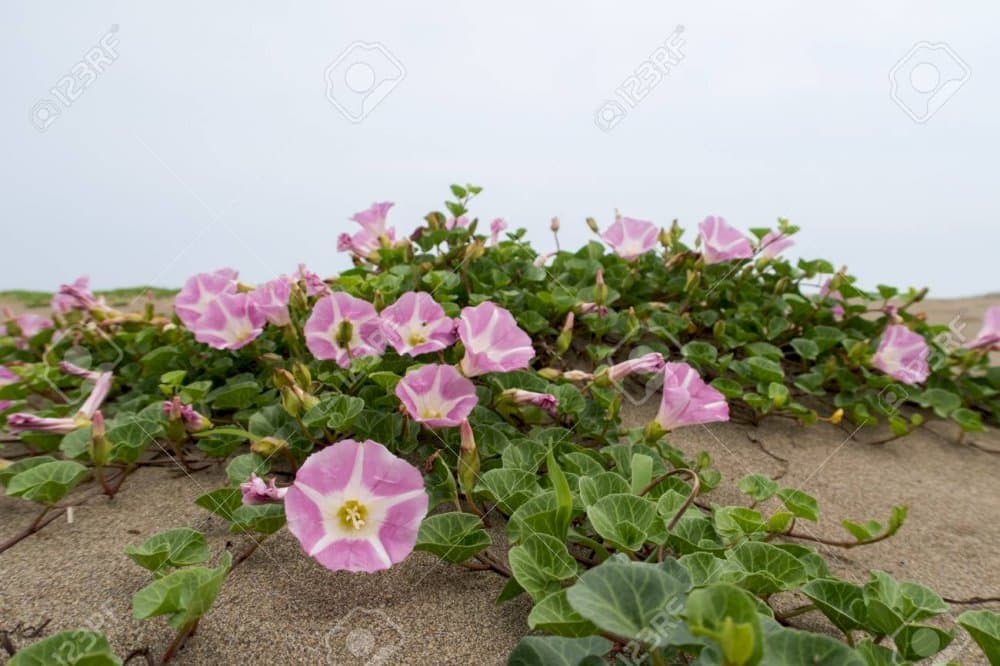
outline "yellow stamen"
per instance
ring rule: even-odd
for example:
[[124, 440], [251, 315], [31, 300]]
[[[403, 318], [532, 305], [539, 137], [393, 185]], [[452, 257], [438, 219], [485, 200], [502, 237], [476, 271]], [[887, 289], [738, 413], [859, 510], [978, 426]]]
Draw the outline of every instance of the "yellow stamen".
[[367, 508], [355, 500], [350, 500], [343, 505], [338, 512], [342, 525], [347, 529], [360, 530], [366, 525]]

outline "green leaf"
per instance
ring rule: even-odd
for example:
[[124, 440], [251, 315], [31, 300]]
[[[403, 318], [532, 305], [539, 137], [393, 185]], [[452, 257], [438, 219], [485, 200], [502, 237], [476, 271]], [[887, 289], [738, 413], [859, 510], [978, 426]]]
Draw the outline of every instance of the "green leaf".
[[490, 546], [492, 541], [489, 535], [484, 529], [479, 518], [471, 514], [455, 512], [432, 515], [424, 519], [418, 533], [415, 549], [429, 552], [448, 562], [456, 563], [465, 561]]
[[801, 590], [833, 624], [844, 633], [865, 627], [867, 616], [867, 609], [862, 588], [845, 581], [834, 579], [819, 579], [808, 582]]
[[709, 638], [719, 645], [727, 666], [755, 666], [761, 662], [764, 651], [764, 641], [756, 604], [748, 593], [730, 584], [718, 583], [692, 591], [688, 598], [685, 616], [692, 634]]
[[963, 627], [972, 637], [982, 650], [992, 666], [1000, 666], [1000, 614], [987, 610], [965, 611], [956, 618], [956, 623]]
[[758, 595], [768, 595], [780, 591], [793, 589], [805, 582], [807, 575], [805, 567], [799, 559], [778, 547], [767, 543], [748, 541], [740, 544], [726, 553], [726, 557], [743, 572], [743, 578], [738, 582], [741, 586]]
[[51, 462], [56, 462], [56, 458], [46, 455], [36, 456], [20, 460], [0, 469], [0, 485], [6, 486], [13, 477], [20, 473], [43, 464]]
[[238, 506], [232, 513], [232, 524], [230, 530], [233, 533], [255, 532], [264, 535], [269, 535], [281, 529], [287, 523], [283, 503], [277, 502], [270, 502], [262, 504]]
[[798, 355], [805, 360], [812, 360], [816, 359], [820, 352], [818, 345], [810, 339], [804, 338], [795, 338], [789, 343]]
[[178, 630], [204, 615], [212, 606], [230, 568], [232, 559], [228, 550], [223, 556], [219, 566], [213, 569], [202, 567], [191, 567], [178, 570], [159, 579], [135, 593], [132, 598], [133, 614], [136, 619], [144, 619], [161, 615], [166, 615], [172, 627]]
[[340, 394], [326, 395], [313, 407], [308, 410], [302, 417], [303, 422], [309, 427], [325, 426], [334, 432], [345, 432], [352, 426], [365, 407], [365, 401], [357, 397]]
[[532, 608], [527, 619], [529, 628], [536, 631], [542, 631], [561, 636], [574, 637], [591, 635], [597, 633], [597, 628], [575, 611], [569, 603], [565, 589], [560, 589], [537, 602]]
[[195, 499], [195, 504], [228, 521], [233, 521], [233, 514], [242, 504], [242, 494], [240, 488], [228, 487], [223, 487], [202, 495]]
[[740, 570], [729, 561], [706, 552], [698, 552], [685, 555], [678, 560], [688, 571], [696, 588], [719, 582], [727, 582], [731, 583], [737, 581], [741, 576]]
[[603, 497], [587, 508], [587, 515], [595, 531], [619, 549], [635, 552], [649, 539], [657, 516], [656, 505], [650, 500], [631, 494], [615, 494]]
[[770, 666], [801, 666], [807, 664], [811, 666], [866, 666], [865, 660], [844, 643], [829, 637], [814, 633], [786, 628], [780, 628], [767, 633], [765, 640], [766, 663]]
[[739, 482], [738, 487], [740, 492], [749, 496], [757, 502], [763, 502], [775, 495], [779, 489], [778, 484], [768, 477], [761, 474], [751, 474], [743, 477]]
[[5, 484], [6, 490], [5, 495], [15, 496], [40, 503], [51, 505], [61, 500], [87, 476], [89, 472], [85, 466], [72, 461], [51, 461], [36, 465], [17, 473]]
[[718, 377], [711, 381], [711, 386], [719, 391], [725, 397], [731, 399], [737, 399], [742, 397], [743, 393], [743, 387], [738, 381], [722, 377]]
[[479, 478], [475, 490], [475, 496], [484, 497], [495, 504], [505, 515], [510, 515], [527, 500], [541, 492], [537, 475], [525, 470], [501, 468], [485, 471]]
[[715, 346], [707, 342], [701, 341], [692, 341], [685, 344], [681, 349], [682, 356], [687, 360], [693, 361], [700, 364], [711, 364], [715, 362], [718, 355], [718, 351]]
[[203, 534], [190, 528], [177, 528], [153, 535], [139, 546], [128, 546], [125, 552], [131, 559], [144, 568], [155, 573], [163, 572], [168, 568], [177, 568], [201, 563], [208, 559], [209, 551]]
[[788, 488], [781, 488], [777, 494], [788, 510], [798, 517], [806, 519], [814, 522], [818, 521], [819, 516], [817, 499], [800, 490]]
[[121, 666], [122, 660], [113, 653], [106, 637], [101, 633], [82, 630], [71, 630], [60, 632], [52, 636], [22, 648], [7, 662], [7, 666], [49, 666], [56, 664], [63, 666]]
[[900, 654], [903, 658], [915, 661], [920, 661], [928, 658], [936, 654], [948, 646], [954, 638], [953, 634], [938, 627], [922, 624], [906, 624], [893, 636], [893, 640]]
[[954, 410], [949, 417], [956, 422], [964, 432], [981, 432], [985, 430], [980, 413], [967, 408], [962, 407]]
[[596, 636], [577, 638], [570, 638], [550, 636], [528, 636], [521, 639], [508, 658], [507, 666], [578, 666], [590, 657], [601, 657], [610, 651], [613, 645], [609, 640]]
[[573, 586], [568, 589], [567, 597], [574, 610], [603, 630], [624, 638], [640, 639], [656, 619], [661, 625], [664, 618], [676, 619], [684, 609], [684, 598], [691, 585], [690, 578], [678, 576], [677, 571], [664, 566], [613, 558], [585, 572]]
[[651, 456], [639, 453], [634, 453], [631, 462], [631, 492], [637, 495], [652, 481], [653, 467], [653, 460]]
[[254, 404], [255, 399], [261, 392], [261, 387], [257, 382], [250, 380], [244, 380], [225, 385], [209, 393], [207, 399], [214, 409], [244, 409]]
[[230, 484], [237, 485], [247, 481], [252, 473], [262, 477], [270, 471], [270, 464], [263, 457], [256, 453], [249, 453], [237, 456], [230, 461], [226, 468], [226, 472]]
[[547, 469], [552, 486], [555, 493], [556, 505], [555, 524], [558, 532], [554, 535], [565, 541], [572, 516], [573, 503], [571, 491], [567, 480], [555, 459], [554, 452], [550, 450], [547, 457]]
[[760, 356], [753, 356], [745, 360], [753, 377], [758, 381], [783, 383], [784, 379], [784, 371], [781, 365], [776, 361]]
[[950, 414], [961, 406], [962, 402], [960, 397], [956, 394], [952, 392], [937, 388], [930, 388], [913, 397], [914, 401], [924, 407], [932, 409], [940, 418], [947, 418]]
[[579, 492], [583, 504], [588, 507], [594, 504], [603, 497], [614, 494], [625, 494], [630, 493], [630, 486], [627, 480], [616, 472], [601, 472], [593, 476], [584, 476], [579, 479]]
[[520, 545], [516, 546], [509, 551], [509, 560], [511, 569], [519, 584], [536, 602], [561, 589], [561, 581], [572, 579], [576, 575], [577, 565], [564, 542], [550, 535], [544, 534], [532, 534]]

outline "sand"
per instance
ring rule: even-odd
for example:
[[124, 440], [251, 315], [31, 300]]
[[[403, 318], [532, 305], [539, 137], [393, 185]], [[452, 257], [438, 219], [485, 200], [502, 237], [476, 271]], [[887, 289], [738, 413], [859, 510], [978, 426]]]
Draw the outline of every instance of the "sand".
[[[894, 504], [908, 504], [910, 517], [900, 533], [886, 542], [849, 550], [821, 547], [834, 572], [848, 579], [863, 583], [872, 567], [926, 584], [948, 598], [1000, 595], [1000, 455], [955, 443], [955, 426], [934, 421], [907, 438], [884, 445], [869, 444], [885, 435], [874, 427], [860, 430], [826, 425], [804, 428], [784, 419], [768, 419], [759, 427], [723, 423], [685, 429], [672, 438], [675, 445], [689, 453], [709, 450], [725, 481], [710, 497], [717, 502], [743, 502], [734, 485], [742, 475], [755, 472], [779, 476], [782, 484], [800, 488], [820, 498], [820, 524], [801, 526], [817, 537], [842, 540], [847, 534], [838, 526], [841, 518], [885, 520]], [[530, 606], [522, 599], [498, 607], [494, 601], [504, 581], [492, 573], [469, 571], [418, 552], [393, 570], [371, 576], [331, 573], [306, 557], [288, 531], [280, 531], [229, 576], [217, 602], [174, 664], [237, 664], [253, 662], [291, 664], [500, 664], [527, 629], [525, 619]], [[105, 631], [121, 656], [144, 646], [161, 656], [174, 634], [164, 620], [132, 621], [130, 596], [149, 581], [149, 575], [123, 555], [124, 548], [168, 527], [192, 526], [207, 533], [214, 554], [230, 545], [237, 552], [247, 545], [247, 538], [227, 535], [224, 523], [191, 503], [199, 494], [222, 484], [224, 476], [217, 467], [191, 476], [156, 467], [138, 471], [114, 500], [95, 497], [76, 509], [72, 525], [62, 518], [0, 555], [0, 630], [48, 622], [42, 635], [85, 626]], [[968, 338], [976, 334], [984, 306], [1000, 303], [999, 297], [928, 302], [924, 307], [932, 321], [946, 324], [959, 313]], [[20, 500], [0, 497], [0, 542], [31, 522], [35, 508]], [[967, 665], [985, 663], [972, 641], [962, 634], [943, 656]], [[646, 423], [656, 410], [656, 396], [625, 413], [630, 425]], [[799, 626], [831, 632], [821, 615], [811, 612], [794, 620]], [[969, 438], [978, 445], [1000, 451], [1000, 433], [994, 430]], [[32, 642], [14, 634], [15, 646]], [[954, 613], [979, 606], [953, 605]], [[1000, 603], [984, 605], [1000, 612]]]

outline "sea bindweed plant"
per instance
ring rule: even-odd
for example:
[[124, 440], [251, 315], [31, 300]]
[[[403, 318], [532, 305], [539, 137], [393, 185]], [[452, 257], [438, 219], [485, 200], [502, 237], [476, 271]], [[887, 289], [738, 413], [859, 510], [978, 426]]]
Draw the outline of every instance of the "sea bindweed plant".
[[[950, 608], [933, 590], [874, 571], [864, 586], [835, 577], [811, 542], [851, 548], [886, 540], [904, 526], [906, 507], [896, 507], [882, 523], [863, 516], [845, 520], [843, 541], [820, 541], [801, 527], [820, 516], [816, 498], [757, 473], [737, 480], [746, 502], [722, 506], [710, 498], [721, 477], [706, 452], [683, 451], [671, 439], [680, 428], [729, 420], [757, 423], [770, 416], [868, 426], [887, 423], [892, 438], [903, 437], [932, 413], [968, 433], [998, 422], [1000, 377], [988, 354], [1000, 346], [1000, 308], [991, 309], [977, 338], [958, 342], [911, 310], [926, 291], [861, 290], [852, 276], [822, 260], [784, 260], [797, 228], [786, 221], [748, 236], [718, 216], [705, 219], [691, 245], [676, 222], [667, 228], [619, 215], [584, 248], [541, 254], [500, 218], [483, 235], [467, 207], [480, 188], [455, 185], [444, 212], [431, 212], [408, 237], [389, 225], [390, 202], [378, 203], [350, 218], [360, 228], [337, 239], [354, 266], [327, 281], [303, 266], [254, 288], [229, 267], [191, 277], [175, 297], [173, 316], [117, 312], [90, 292], [85, 278], [59, 289], [51, 318], [8, 317], [0, 339], [0, 407], [21, 448], [0, 466], [5, 493], [40, 503], [39, 518], [3, 549], [43, 527], [75, 488], [92, 478], [111, 496], [135, 468], [167, 457], [190, 472], [226, 461], [227, 484], [197, 498], [197, 503], [252, 540], [246, 551], [219, 554], [213, 567], [203, 534], [176, 526], [128, 549], [128, 556], [154, 576], [132, 599], [135, 618], [166, 617], [177, 633], [163, 660], [169, 661], [209, 611], [229, 572], [286, 525], [307, 554], [329, 569], [369, 573], [392, 567], [418, 549], [465, 568], [495, 572], [507, 580], [499, 601], [525, 596], [532, 601], [526, 636], [509, 657], [512, 664], [588, 663], [815, 664], [901, 664], [930, 657], [946, 647], [955, 634], [936, 619]], [[118, 664], [104, 640], [87, 632], [63, 632], [19, 652], [13, 663], [34, 663], [60, 650]], [[1000, 615], [973, 610], [957, 619], [992, 662], [1000, 664]], [[845, 640], [791, 628], [790, 619], [804, 612], [820, 612]], [[658, 410], [633, 428], [622, 413], [653, 399]], [[775, 595], [795, 592], [809, 603], [789, 611]]]

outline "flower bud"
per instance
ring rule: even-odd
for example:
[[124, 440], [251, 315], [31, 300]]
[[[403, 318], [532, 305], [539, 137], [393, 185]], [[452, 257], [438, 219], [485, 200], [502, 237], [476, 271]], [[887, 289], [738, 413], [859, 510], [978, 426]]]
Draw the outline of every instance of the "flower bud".
[[480, 461], [473, 432], [469, 422], [466, 418], [460, 425], [461, 444], [458, 465], [458, 477], [461, 488], [467, 498], [472, 502], [472, 492], [479, 473]]
[[376, 311], [381, 312], [385, 307], [385, 296], [381, 290], [377, 290], [374, 295], [372, 302], [373, 306], [375, 307]]
[[555, 368], [544, 368], [538, 371], [539, 376], [540, 376], [548, 381], [553, 381], [563, 376], [563, 373], [559, 370]]
[[599, 306], [604, 306], [607, 302], [609, 294], [609, 289], [604, 280], [604, 276], [603, 269], [598, 269], [596, 278], [595, 301]]
[[575, 319], [575, 314], [571, 311], [568, 313], [562, 329], [556, 341], [556, 350], [559, 355], [564, 354], [570, 347], [573, 337], [573, 331]]
[[721, 339], [725, 335], [726, 327], [726, 322], [722, 319], [717, 319], [712, 328], [713, 336], [717, 339]]
[[104, 419], [102, 413], [98, 410], [93, 414], [91, 425], [91, 440], [88, 448], [90, 456], [95, 466], [102, 467], [106, 465], [110, 457], [111, 445], [106, 435]]
[[600, 232], [599, 226], [596, 220], [589, 216], [586, 220], [588, 226], [595, 234]]
[[553, 233], [557, 233], [560, 229], [560, 223], [558, 217], [553, 217], [550, 224], [550, 228]]
[[666, 249], [670, 249], [672, 245], [672, 239], [670, 234], [666, 229], [661, 228], [658, 235], [658, 239], [661, 245]]
[[573, 370], [562, 373], [563, 379], [573, 382], [585, 382], [594, 380], [594, 376], [593, 374], [578, 370]]
[[278, 452], [288, 448], [288, 443], [286, 440], [274, 437], [265, 437], [258, 440], [252, 441], [250, 447], [251, 451], [267, 458], [270, 458]]
[[466, 247], [465, 256], [466, 261], [471, 262], [481, 258], [485, 253], [485, 245], [479, 240], [477, 240]]
[[297, 361], [292, 368], [292, 374], [297, 385], [306, 390], [310, 388], [312, 381], [311, 373], [307, 365]]
[[844, 411], [842, 408], [838, 408], [831, 416], [829, 420], [830, 423], [835, 425], [840, 423], [842, 420], [844, 415]]

